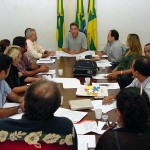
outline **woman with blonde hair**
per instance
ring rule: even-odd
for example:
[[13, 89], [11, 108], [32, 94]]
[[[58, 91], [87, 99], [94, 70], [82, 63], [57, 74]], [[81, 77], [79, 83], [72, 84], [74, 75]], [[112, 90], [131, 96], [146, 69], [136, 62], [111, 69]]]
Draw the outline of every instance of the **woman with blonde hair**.
[[8, 84], [12, 90], [16, 93], [21, 93], [26, 91], [27, 87], [28, 86], [24, 84], [34, 82], [41, 79], [39, 78], [28, 77], [21, 74], [18, 70], [16, 66], [19, 62], [21, 57], [21, 53], [20, 49], [22, 49], [18, 46], [14, 46], [16, 45], [12, 46], [6, 47], [8, 48], [4, 51], [4, 55], [5, 54], [9, 56], [13, 59], [13, 63], [11, 65], [10, 71], [8, 77], [5, 79]]
[[129, 49], [128, 50], [125, 54], [124, 56], [117, 67], [112, 71], [113, 72], [109, 74], [106, 76], [110, 79], [117, 77], [118, 82], [120, 86], [120, 88], [124, 88], [125, 87], [131, 83], [133, 79], [132, 76], [132, 72], [130, 68], [132, 63], [135, 58], [142, 55], [142, 48], [139, 36], [136, 34], [129, 34], [127, 38], [127, 40], [126, 44]]

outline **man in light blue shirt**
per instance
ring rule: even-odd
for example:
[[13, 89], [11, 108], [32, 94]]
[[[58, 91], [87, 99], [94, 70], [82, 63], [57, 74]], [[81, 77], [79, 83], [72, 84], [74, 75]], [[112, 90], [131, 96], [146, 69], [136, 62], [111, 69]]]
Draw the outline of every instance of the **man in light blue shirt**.
[[70, 26], [70, 31], [65, 37], [63, 42], [63, 46], [62, 50], [67, 53], [72, 54], [78, 54], [87, 50], [87, 42], [85, 34], [79, 31], [78, 30], [78, 25], [75, 23], [71, 23]]
[[[129, 86], [126, 87], [136, 87], [141, 88], [141, 93], [138, 94], [141, 94], [143, 90], [146, 92], [149, 98], [150, 101], [150, 60], [148, 57], [144, 56], [141, 56], [137, 58], [133, 61], [132, 68], [132, 73], [135, 78]], [[115, 95], [108, 96], [103, 99], [103, 104], [112, 103], [115, 99], [117, 94], [113, 94]]]
[[[0, 118], [7, 117], [11, 115], [17, 114], [19, 111], [20, 113], [22, 109], [23, 111], [23, 101], [22, 97], [18, 96], [17, 94], [12, 91], [4, 79], [8, 76], [12, 61], [12, 58], [4, 54], [0, 54]], [[6, 101], [6, 98], [10, 100], [11, 101], [20, 103], [19, 107], [3, 108], [2, 108]]]
[[6, 101], [6, 99], [7, 95], [11, 92], [11, 89], [8, 85], [5, 80], [1, 80], [0, 83], [0, 108], [2, 108]]
[[116, 65], [113, 67], [116, 67], [121, 60], [125, 51], [126, 50], [124, 45], [119, 41], [119, 35], [118, 31], [114, 30], [110, 30], [108, 34], [107, 39], [108, 42], [104, 48], [104, 49], [101, 50], [99, 54], [101, 56], [105, 54], [108, 55], [108, 59], [112, 62], [112, 65]]

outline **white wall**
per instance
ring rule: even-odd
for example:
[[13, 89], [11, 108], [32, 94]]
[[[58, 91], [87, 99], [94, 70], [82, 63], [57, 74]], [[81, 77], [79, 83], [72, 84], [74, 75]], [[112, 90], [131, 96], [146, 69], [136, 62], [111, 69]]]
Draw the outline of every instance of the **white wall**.
[[0, 0], [0, 14], [1, 18], [0, 25], [0, 38], [7, 38], [11, 40], [16, 36], [20, 35], [24, 37], [24, 30], [28, 27], [35, 28], [37, 31], [38, 37], [38, 41], [39, 43], [47, 48], [51, 48], [55, 49], [57, 48], [57, 44], [55, 39], [56, 27], [56, 17], [57, 9], [56, 0]]
[[141, 40], [142, 45], [144, 46], [145, 44], [150, 42], [150, 12], [149, 14], [150, 6], [150, 1], [148, 0], [97, 0], [97, 4], [98, 10], [97, 8], [98, 22], [98, 28], [99, 40], [98, 38], [99, 43], [99, 47], [101, 47], [106, 41], [107, 32], [111, 29], [117, 29], [120, 34], [120, 39], [124, 44], [126, 41], [127, 35], [130, 33], [134, 33], [138, 34]]
[[[19, 35], [24, 36], [24, 31], [27, 27], [31, 27], [36, 29], [38, 34], [38, 42], [46, 48], [57, 49], [57, 44], [55, 39], [56, 27], [57, 0], [0, 0], [0, 14], [1, 18], [0, 25], [0, 39], [6, 38], [12, 40], [14, 37]], [[96, 4], [98, 25], [98, 40], [99, 50], [103, 47], [106, 42], [107, 33], [111, 29], [117, 29], [120, 34], [120, 40], [124, 43], [126, 42], [126, 38], [129, 33], [136, 33], [140, 36], [142, 45], [146, 44], [146, 43], [150, 42], [150, 36], [149, 38], [150, 32], [149, 28], [150, 20], [150, 15], [149, 11], [150, 1], [148, 0], [96, 0]], [[76, 4], [76, 0], [64, 0], [65, 17], [65, 21], [66, 33], [69, 29], [69, 24], [75, 20]], [[84, 0], [85, 13], [87, 12], [88, 0]]]

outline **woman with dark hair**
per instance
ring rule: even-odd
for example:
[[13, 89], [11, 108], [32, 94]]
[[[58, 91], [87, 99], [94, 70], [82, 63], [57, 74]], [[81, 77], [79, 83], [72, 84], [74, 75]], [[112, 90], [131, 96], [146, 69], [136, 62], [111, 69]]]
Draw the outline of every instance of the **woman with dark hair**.
[[116, 97], [117, 101], [117, 121], [120, 128], [112, 130], [109, 130], [104, 133], [99, 140], [96, 147], [96, 150], [143, 150], [143, 146], [145, 150], [149, 150], [150, 146], [150, 142], [147, 140], [150, 139], [150, 126], [148, 122], [149, 120], [149, 99], [147, 94], [143, 91], [141, 92], [139, 88], [131, 87], [130, 88], [126, 88], [121, 91], [120, 92]]
[[9, 46], [10, 46], [11, 43], [10, 42], [8, 39], [4, 39], [0, 41], [0, 53], [4, 53], [5, 49]]

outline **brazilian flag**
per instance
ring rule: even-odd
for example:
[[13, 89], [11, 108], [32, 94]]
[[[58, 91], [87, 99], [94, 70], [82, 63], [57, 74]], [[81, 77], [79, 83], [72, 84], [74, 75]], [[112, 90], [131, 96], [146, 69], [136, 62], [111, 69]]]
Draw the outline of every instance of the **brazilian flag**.
[[83, 32], [86, 36], [86, 24], [84, 12], [83, 0], [77, 0], [77, 6], [76, 17], [76, 21], [74, 21], [78, 24], [79, 28], [79, 31]]
[[89, 0], [88, 5], [88, 20], [87, 31], [87, 35], [89, 47], [90, 50], [97, 50], [97, 44], [98, 46], [97, 41], [97, 19], [95, 5], [95, 0]]
[[64, 31], [64, 15], [63, 4], [63, 0], [57, 0], [57, 24], [56, 35], [56, 39], [58, 43], [58, 50], [61, 50], [62, 48], [63, 43]]

